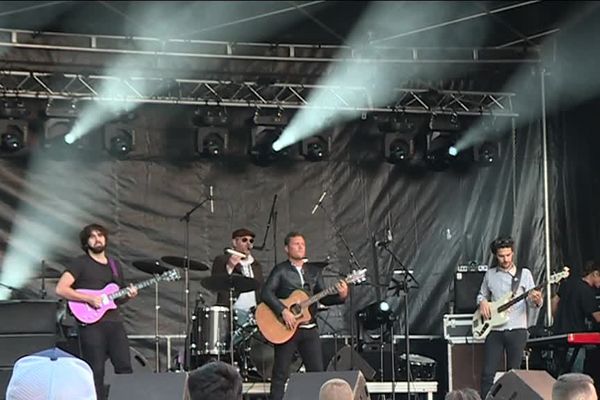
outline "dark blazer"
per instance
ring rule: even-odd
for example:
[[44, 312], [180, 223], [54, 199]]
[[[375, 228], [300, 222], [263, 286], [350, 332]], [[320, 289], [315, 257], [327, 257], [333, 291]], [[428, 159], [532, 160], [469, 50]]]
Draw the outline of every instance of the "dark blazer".
[[[227, 262], [230, 256], [229, 254], [224, 254], [216, 257], [213, 262], [212, 267], [211, 276], [220, 275], [227, 276]], [[259, 283], [259, 288], [255, 291], [257, 304], [260, 302], [260, 296], [261, 288], [264, 282], [264, 278], [261, 264], [255, 260], [251, 265], [254, 277]], [[229, 307], [229, 291], [219, 291], [217, 295], [216, 305]], [[237, 264], [232, 274], [237, 274], [241, 275], [241, 264]], [[239, 296], [239, 293], [234, 293], [235, 299]]]
[[[276, 315], [280, 315], [285, 308], [283, 303], [278, 299], [286, 299], [295, 290], [300, 289], [304, 290], [311, 296], [326, 289], [322, 274], [322, 269], [308, 264], [303, 267], [305, 284], [303, 288], [300, 276], [295, 268], [288, 260], [276, 265], [272, 270], [262, 290], [262, 300], [273, 310]], [[320, 302], [325, 305], [332, 305], [345, 303], [340, 297], [338, 293], [324, 297]], [[317, 304], [315, 303], [310, 307], [310, 311], [313, 318], [309, 323], [314, 322], [314, 317], [316, 314]]]

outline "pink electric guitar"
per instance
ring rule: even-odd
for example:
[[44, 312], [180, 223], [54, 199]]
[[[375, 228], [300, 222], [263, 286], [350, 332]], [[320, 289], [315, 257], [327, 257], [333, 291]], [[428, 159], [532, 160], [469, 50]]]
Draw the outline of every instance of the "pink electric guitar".
[[[94, 323], [100, 320], [108, 310], [118, 308], [114, 300], [128, 295], [128, 288], [120, 289], [118, 285], [114, 283], [110, 283], [100, 290], [76, 289], [77, 292], [81, 293], [94, 295], [102, 297], [102, 304], [100, 308], [96, 309], [91, 306], [87, 303], [78, 301], [68, 301], [68, 306], [75, 318], [83, 323], [90, 324]], [[144, 281], [139, 282], [133, 286], [140, 290], [160, 281], [174, 281], [180, 279], [179, 271], [173, 269], [165, 272], [160, 275], [156, 275], [152, 278]]]

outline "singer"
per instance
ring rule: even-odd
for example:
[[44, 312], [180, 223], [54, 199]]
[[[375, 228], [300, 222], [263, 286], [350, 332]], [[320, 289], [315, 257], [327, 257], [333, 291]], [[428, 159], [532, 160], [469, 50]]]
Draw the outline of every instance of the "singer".
[[[213, 260], [211, 275], [224, 275], [239, 274], [257, 280], [259, 284], [259, 290], [240, 294], [236, 294], [236, 299], [234, 303], [234, 308], [237, 314], [237, 324], [242, 325], [246, 322], [257, 303], [260, 298], [260, 289], [264, 281], [263, 273], [261, 264], [254, 259], [251, 253], [255, 238], [255, 233], [245, 228], [234, 230], [232, 236], [231, 248], [236, 252], [242, 253], [245, 257], [227, 252], [228, 249], [225, 250], [226, 254], [219, 255]], [[217, 297], [216, 305], [229, 307], [229, 292], [218, 292]]]

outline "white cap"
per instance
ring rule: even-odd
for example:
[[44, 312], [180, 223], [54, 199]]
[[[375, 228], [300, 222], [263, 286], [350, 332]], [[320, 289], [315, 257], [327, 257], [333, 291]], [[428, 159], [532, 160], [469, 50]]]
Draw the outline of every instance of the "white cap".
[[97, 400], [92, 370], [86, 362], [72, 355], [57, 348], [52, 348], [35, 354], [23, 357], [16, 362], [6, 393], [6, 400]]

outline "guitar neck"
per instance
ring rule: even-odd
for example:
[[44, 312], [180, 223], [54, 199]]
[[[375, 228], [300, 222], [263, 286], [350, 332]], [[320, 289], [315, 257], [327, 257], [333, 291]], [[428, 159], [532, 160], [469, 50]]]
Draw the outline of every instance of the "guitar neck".
[[[133, 285], [137, 290], [142, 289], [152, 285], [160, 280], [160, 276], [156, 276], [154, 277], [144, 281], [139, 282]], [[114, 300], [118, 299], [127, 295], [129, 291], [128, 288], [123, 288], [118, 291], [111, 294], [107, 297], [111, 300]]]
[[526, 291], [520, 295], [512, 299], [498, 308], [498, 312], [503, 312], [515, 304], [527, 297], [531, 291], [535, 290], [539, 290], [545, 285], [545, 281], [538, 285], [533, 288]]
[[299, 304], [303, 307], [303, 308], [308, 307], [314, 303], [319, 301], [323, 298], [329, 295], [336, 294], [338, 289], [334, 286], [332, 286], [314, 295]]

